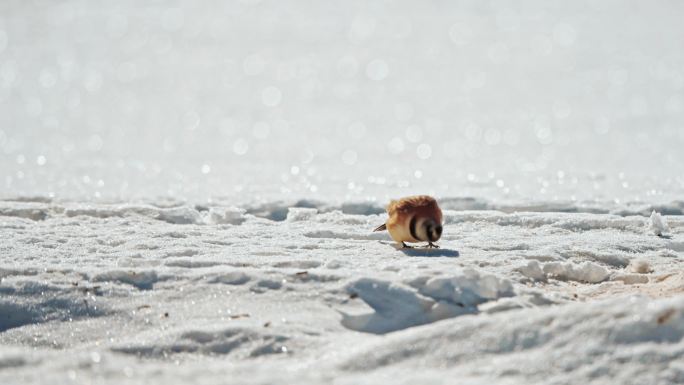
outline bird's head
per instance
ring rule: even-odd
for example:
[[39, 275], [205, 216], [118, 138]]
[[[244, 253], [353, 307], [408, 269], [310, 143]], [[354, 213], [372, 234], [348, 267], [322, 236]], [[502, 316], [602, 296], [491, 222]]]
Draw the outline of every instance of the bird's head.
[[429, 242], [434, 242], [438, 241], [441, 237], [443, 229], [442, 225], [433, 219], [428, 219], [422, 222], [422, 228], [419, 234], [421, 236], [421, 240]]

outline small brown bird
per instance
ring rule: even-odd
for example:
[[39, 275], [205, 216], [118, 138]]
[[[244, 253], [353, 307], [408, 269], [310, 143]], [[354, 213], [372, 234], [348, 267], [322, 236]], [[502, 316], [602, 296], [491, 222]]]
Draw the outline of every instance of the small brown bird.
[[414, 243], [423, 241], [428, 243], [427, 247], [432, 248], [436, 248], [440, 247], [433, 243], [440, 239], [443, 230], [442, 221], [442, 212], [434, 198], [426, 195], [413, 196], [407, 197], [398, 200], [392, 200], [387, 207], [389, 217], [386, 223], [376, 228], [374, 231], [388, 231], [393, 240], [399, 243], [405, 248], [410, 248], [405, 242], [409, 242]]

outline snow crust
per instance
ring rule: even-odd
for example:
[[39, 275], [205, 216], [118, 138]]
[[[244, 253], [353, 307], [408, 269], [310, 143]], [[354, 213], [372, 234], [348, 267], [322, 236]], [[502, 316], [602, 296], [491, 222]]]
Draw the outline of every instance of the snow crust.
[[281, 220], [268, 219], [282, 208], [275, 203], [250, 214], [250, 208], [159, 202], [127, 204], [3, 201], [0, 225], [4, 258], [0, 267], [0, 380], [4, 383], [64, 383], [74, 381], [112, 383], [180, 383], [191, 380], [201, 383], [270, 383], [277, 380], [302, 383], [382, 383], [390, 374], [399, 383], [451, 383], [454, 377], [466, 383], [555, 383], [580, 382], [637, 384], [646, 382], [677, 383], [683, 379], [684, 287], [682, 236], [684, 216], [668, 216], [670, 236], [660, 238], [644, 226], [645, 217], [582, 213], [474, 211], [444, 210], [446, 223], [440, 249], [397, 250], [387, 234], [371, 232], [385, 215], [345, 213], [327, 203], [289, 208]]

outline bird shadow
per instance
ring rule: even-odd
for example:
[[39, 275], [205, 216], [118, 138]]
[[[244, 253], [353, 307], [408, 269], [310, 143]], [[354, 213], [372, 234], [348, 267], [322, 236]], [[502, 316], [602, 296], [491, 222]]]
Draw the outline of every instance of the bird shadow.
[[451, 258], [459, 257], [460, 255], [459, 251], [451, 249], [445, 249], [441, 248], [437, 249], [419, 248], [401, 248], [400, 251], [406, 255], [412, 257], [453, 257]]
[[451, 249], [445, 248], [431, 248], [421, 247], [403, 248], [397, 244], [393, 243], [384, 243], [391, 246], [396, 250], [400, 251], [407, 256], [414, 257], [446, 257], [455, 258], [461, 256], [458, 250]]

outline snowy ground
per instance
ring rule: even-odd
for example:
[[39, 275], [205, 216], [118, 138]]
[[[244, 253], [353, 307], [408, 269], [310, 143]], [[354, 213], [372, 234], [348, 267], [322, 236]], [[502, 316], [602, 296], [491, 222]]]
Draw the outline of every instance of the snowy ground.
[[[268, 1], [10, 0], [0, 2], [0, 383], [167, 384], [193, 383], [478, 384], [684, 384], [684, 52], [681, 2], [563, 1]], [[386, 234], [370, 232], [385, 220], [384, 206], [389, 199], [417, 193], [435, 194], [445, 213], [444, 235], [438, 250], [397, 250]]]
[[262, 383], [277, 381], [308, 383], [375, 383], [399, 380], [403, 383], [497, 382], [524, 383], [610, 382], [629, 383], [676, 383], [684, 381], [684, 273], [684, 216], [670, 216], [667, 236], [655, 236], [650, 218], [604, 214], [564, 213], [505, 213], [498, 211], [445, 211], [445, 231], [441, 249], [397, 251], [385, 234], [369, 232], [384, 216], [346, 214], [338, 210], [320, 212], [315, 208], [291, 208], [285, 220], [275, 221], [226, 207], [70, 204], [43, 202], [5, 202], [0, 206], [3, 241], [0, 297], [0, 364], [3, 383], [41, 382], [126, 383], [180, 381]]

